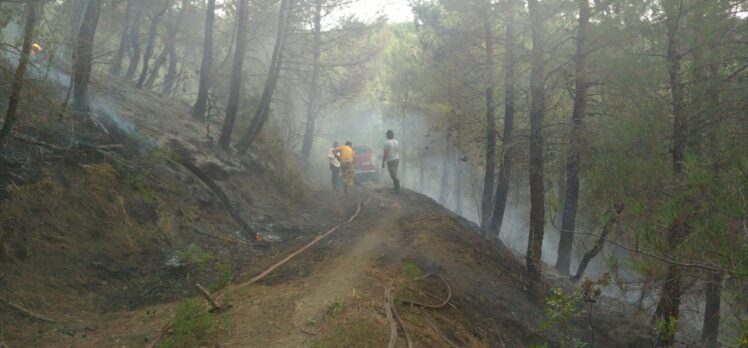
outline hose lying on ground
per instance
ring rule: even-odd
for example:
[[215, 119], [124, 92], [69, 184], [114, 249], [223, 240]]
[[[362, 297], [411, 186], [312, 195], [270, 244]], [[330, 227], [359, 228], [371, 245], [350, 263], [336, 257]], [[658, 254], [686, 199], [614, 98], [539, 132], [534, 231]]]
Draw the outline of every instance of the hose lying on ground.
[[357, 206], [355, 213], [345, 222], [331, 229], [323, 234], [318, 236], [310, 242], [291, 254], [279, 262], [271, 266], [259, 274], [248, 281], [239, 286], [246, 286], [255, 283], [264, 278], [278, 268], [316, 244], [323, 239], [327, 237], [342, 227], [354, 221], [361, 211], [364, 202], [359, 202]]

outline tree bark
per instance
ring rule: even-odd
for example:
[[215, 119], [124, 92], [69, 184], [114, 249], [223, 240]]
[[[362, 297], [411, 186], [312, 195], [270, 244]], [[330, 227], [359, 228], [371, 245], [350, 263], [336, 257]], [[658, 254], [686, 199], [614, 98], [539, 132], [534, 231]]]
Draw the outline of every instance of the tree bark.
[[191, 111], [191, 115], [195, 118], [200, 119], [204, 119], [207, 109], [207, 103], [211, 77], [213, 48], [213, 29], [215, 13], [215, 0], [208, 0], [208, 5], [206, 13], [203, 55], [200, 70], [198, 93], [196, 101]]
[[229, 97], [226, 109], [226, 113], [222, 130], [219, 139], [219, 144], [223, 149], [228, 149], [233, 131], [236, 115], [238, 111], [240, 99], [241, 77], [246, 44], [247, 20], [247, 0], [240, 0], [239, 5], [237, 19], [237, 36], [232, 73], [230, 84]]
[[166, 75], [164, 81], [162, 92], [167, 95], [171, 95], [175, 88], [178, 75], [177, 69], [178, 61], [176, 46], [176, 39], [179, 31], [186, 11], [189, 5], [189, 0], [183, 0], [182, 9], [177, 19], [176, 27], [171, 38], [167, 42], [167, 54], [169, 58], [169, 67]]
[[149, 73], [144, 86], [146, 89], [150, 89], [154, 86], [155, 82], [159, 75], [161, 69], [165, 63], [168, 55], [168, 47], [164, 47], [164, 48], [155, 61], [150, 73]]
[[495, 87], [494, 70], [494, 51], [493, 34], [492, 11], [490, 3], [486, 9], [483, 26], [484, 31], [485, 51], [486, 87], [485, 91], [486, 113], [485, 154], [485, 167], [481, 208], [481, 229], [484, 237], [486, 234], [488, 225], [492, 216], [493, 204], [494, 181], [496, 162], [496, 138], [494, 88]]
[[101, 8], [101, 0], [89, 0], [86, 9], [78, 37], [76, 48], [73, 76], [74, 89], [73, 92], [73, 111], [84, 113], [90, 112], [89, 82], [92, 69], [93, 51], [95, 34]]
[[526, 265], [530, 282], [532, 296], [541, 303], [544, 299], [542, 276], [542, 246], [544, 234], [545, 220], [544, 167], [544, 148], [543, 125], [545, 102], [545, 61], [543, 15], [538, 0], [528, 0], [528, 6], [531, 24], [532, 38], [532, 47], [530, 91], [531, 95], [530, 120], [531, 133], [530, 138], [530, 197], [531, 202], [530, 221], [530, 227], [526, 260]]
[[127, 50], [128, 44], [128, 36], [130, 21], [132, 10], [132, 0], [128, 0], [127, 2], [121, 35], [119, 44], [118, 49], [115, 55], [112, 66], [110, 68], [110, 74], [117, 76], [121, 74], [122, 66], [125, 54]]
[[166, 0], [164, 7], [155, 14], [151, 21], [149, 29], [148, 40], [143, 58], [143, 65], [138, 79], [136, 83], [136, 88], [140, 89], [144, 86], [148, 73], [149, 63], [154, 51], [155, 41], [157, 34], [158, 25], [160, 21], [160, 19], [168, 9], [170, 5], [171, 1], [170, 0]]
[[706, 303], [702, 330], [701, 341], [703, 347], [718, 347], [718, 343], [720, 316], [722, 282], [724, 277], [724, 273], [718, 272], [710, 272], [708, 280], [706, 284], [705, 294], [706, 298]]
[[20, 93], [24, 83], [24, 79], [30, 55], [35, 33], [36, 23], [39, 18], [40, 8], [42, 1], [37, 0], [26, 2], [26, 18], [25, 22], [22, 49], [17, 68], [13, 76], [6, 115], [0, 133], [0, 150], [4, 146], [6, 139], [11, 132], [17, 116]]
[[241, 154], [245, 154], [258, 137], [268, 117], [270, 106], [280, 73], [282, 65], [284, 51], [289, 23], [289, 19], [292, 9], [294, 0], [282, 0], [281, 3], [276, 41], [271, 62], [269, 74], [265, 85], [261, 99], [250, 126], [240, 140], [236, 147], [237, 151]]
[[571, 121], [573, 125], [571, 147], [566, 165], [566, 180], [562, 218], [560, 240], [558, 248], [557, 261], [555, 267], [561, 275], [568, 275], [570, 270], [571, 256], [575, 230], [579, 195], [579, 175], [581, 156], [581, 135], [587, 107], [587, 93], [589, 85], [586, 75], [587, 42], [587, 30], [591, 14], [588, 0], [578, 0], [578, 9], [579, 7], [577, 42], [575, 61], [575, 70], [576, 74], [575, 83], [574, 108]]
[[140, 29], [145, 5], [143, 0], [131, 0], [137, 2], [133, 5], [137, 8], [134, 20], [131, 27], [130, 26], [129, 40], [132, 50], [128, 67], [126, 74], [126, 79], [133, 79], [139, 65], [141, 52], [140, 43]]
[[[672, 161], [673, 170], [676, 176], [681, 176], [683, 171], [683, 162], [685, 158], [687, 127], [684, 100], [684, 88], [681, 69], [682, 54], [679, 46], [678, 33], [683, 13], [683, 7], [680, 1], [673, 0], [663, 2], [666, 16], [667, 38], [667, 52], [666, 57], [667, 61], [673, 118]], [[669, 265], [664, 285], [661, 291], [656, 313], [656, 318], [668, 322], [676, 321], [679, 317], [679, 308], [681, 292], [681, 281], [683, 273], [682, 267], [677, 265]], [[667, 237], [669, 250], [673, 250], [677, 247], [681, 240], [688, 232], [684, 217], [681, 213], [667, 232]], [[660, 330], [657, 344], [664, 347], [671, 346], [674, 340], [675, 332], [671, 330]]]
[[67, 43], [66, 50], [71, 56], [74, 54], [75, 49], [78, 35], [82, 22], [86, 4], [86, 0], [69, 0], [70, 6], [70, 19], [68, 35], [66, 42]]
[[308, 106], [306, 116], [306, 123], [304, 136], [301, 153], [303, 159], [308, 166], [309, 159], [313, 144], [316, 130], [316, 123], [319, 94], [320, 62], [320, 49], [321, 27], [322, 0], [316, 0], [314, 18], [314, 26], [312, 50], [313, 58], [312, 78], [310, 86]]
[[516, 33], [514, 20], [515, 6], [514, 0], [507, 2], [506, 21], [504, 71], [505, 77], [504, 82], [505, 92], [504, 115], [504, 126], [502, 138], [502, 151], [500, 155], [498, 184], [494, 196], [494, 201], [493, 212], [488, 232], [499, 238], [506, 208], [508, 194], [510, 189], [510, 181], [512, 162], [512, 157], [509, 152], [512, 138], [515, 108], [515, 76], [516, 55], [515, 51], [516, 39]]
[[183, 0], [180, 11], [175, 20], [170, 23], [165, 41], [165, 46], [162, 52], [156, 60], [145, 84], [146, 88], [151, 89], [153, 86], [160, 73], [160, 70], [165, 63], [168, 55], [170, 59], [169, 69], [164, 79], [163, 92], [167, 95], [173, 85], [173, 78], [172, 74], [176, 75], [176, 39], [189, 4], [189, 0]]

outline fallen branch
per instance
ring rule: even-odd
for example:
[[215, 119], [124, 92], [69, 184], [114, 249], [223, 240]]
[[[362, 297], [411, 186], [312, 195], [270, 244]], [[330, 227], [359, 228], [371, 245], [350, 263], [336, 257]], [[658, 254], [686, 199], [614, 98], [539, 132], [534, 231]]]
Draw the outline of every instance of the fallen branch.
[[392, 302], [391, 291], [393, 287], [394, 282], [391, 281], [389, 285], [385, 288], [384, 297], [384, 305], [387, 319], [389, 323], [390, 329], [390, 336], [389, 341], [388, 348], [395, 348], [398, 338], [398, 334], [397, 323], [395, 322], [390, 304]]
[[320, 235], [310, 242], [288, 256], [279, 262], [271, 266], [259, 274], [248, 281], [239, 286], [246, 286], [254, 283], [262, 279], [272, 272], [317, 243], [342, 227], [354, 221], [361, 211], [363, 203], [359, 203], [354, 214], [345, 222], [331, 229], [324, 234]]
[[2, 302], [14, 309], [34, 319], [45, 322], [50, 323], [56, 323], [56, 321], [27, 309], [9, 300], [0, 298], [0, 302]]
[[449, 304], [452, 297], [452, 290], [449, 282], [442, 276], [434, 273], [430, 273], [422, 277], [415, 279], [417, 281], [423, 280], [432, 277], [436, 277], [440, 279], [445, 286], [447, 291], [447, 298], [443, 300], [440, 304], [435, 305], [427, 304], [409, 300], [400, 300], [401, 303], [413, 305], [419, 307], [431, 309], [439, 309], [444, 307]]
[[210, 304], [212, 306], [212, 310], [210, 311], [217, 311], [222, 309], [223, 307], [218, 301], [218, 300], [213, 298], [208, 290], [198, 283], [195, 284], [197, 288]]
[[13, 137], [17, 140], [30, 144], [39, 146], [58, 152], [67, 152], [71, 150], [75, 150], [79, 151], [84, 150], [88, 150], [98, 152], [115, 149], [120, 150], [124, 150], [124, 145], [120, 144], [107, 144], [101, 145], [87, 144], [78, 142], [74, 144], [69, 145], [69, 147], [65, 147], [45, 142], [28, 135], [20, 133], [15, 133]]
[[184, 156], [179, 159], [179, 164], [180, 164], [191, 172], [203, 182], [219, 199], [222, 202], [232, 218], [238, 223], [245, 232], [251, 233], [252, 229], [249, 225], [236, 210], [223, 190], [206, 174], [188, 159]]

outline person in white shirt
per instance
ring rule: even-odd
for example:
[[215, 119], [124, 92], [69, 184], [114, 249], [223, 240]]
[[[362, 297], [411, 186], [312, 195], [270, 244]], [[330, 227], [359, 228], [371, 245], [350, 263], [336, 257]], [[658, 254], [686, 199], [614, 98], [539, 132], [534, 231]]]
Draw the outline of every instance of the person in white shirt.
[[384, 152], [383, 157], [382, 168], [385, 168], [385, 163], [392, 179], [394, 187], [394, 192], [399, 194], [400, 188], [400, 183], [397, 172], [399, 163], [399, 145], [398, 141], [394, 139], [394, 133], [391, 129], [386, 132], [386, 137], [387, 139], [384, 144]]
[[340, 168], [341, 164], [335, 153], [336, 149], [339, 145], [338, 141], [334, 141], [333, 145], [329, 150], [327, 155], [329, 162], [329, 166], [331, 171], [332, 179], [332, 186], [335, 191], [340, 187]]

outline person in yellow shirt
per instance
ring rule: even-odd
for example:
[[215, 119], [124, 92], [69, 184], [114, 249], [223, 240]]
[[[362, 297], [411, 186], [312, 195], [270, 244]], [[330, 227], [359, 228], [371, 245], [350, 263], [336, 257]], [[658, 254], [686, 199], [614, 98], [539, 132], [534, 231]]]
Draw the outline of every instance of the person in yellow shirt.
[[354, 172], [353, 168], [354, 152], [351, 141], [346, 141], [344, 146], [338, 146], [335, 150], [337, 158], [339, 159], [344, 180], [344, 192], [347, 193], [352, 189], [354, 182]]

